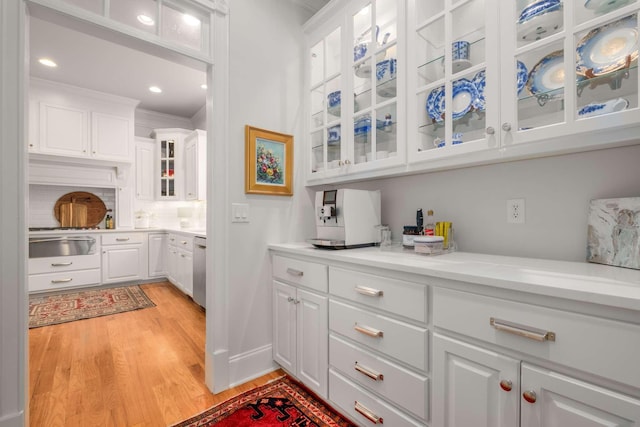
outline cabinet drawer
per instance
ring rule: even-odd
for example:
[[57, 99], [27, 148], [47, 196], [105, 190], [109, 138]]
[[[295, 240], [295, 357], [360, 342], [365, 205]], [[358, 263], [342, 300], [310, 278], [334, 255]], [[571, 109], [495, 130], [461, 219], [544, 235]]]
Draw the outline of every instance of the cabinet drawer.
[[376, 308], [387, 311], [425, 323], [427, 319], [427, 286], [419, 284], [338, 268], [332, 267], [329, 270], [329, 290], [331, 294], [338, 296]]
[[96, 269], [91, 269], [57, 273], [37, 274], [29, 276], [29, 292], [35, 292], [52, 291], [65, 288], [91, 285], [100, 284], [100, 268]]
[[109, 234], [102, 234], [101, 241], [102, 245], [117, 245], [122, 244], [143, 243], [145, 237], [145, 233], [111, 233]]
[[402, 407], [423, 419], [427, 419], [427, 401], [428, 379], [423, 376], [416, 374], [385, 359], [374, 355], [337, 337], [332, 335], [330, 339], [329, 361], [332, 366], [339, 370], [351, 380], [376, 392], [395, 404]]
[[277, 255], [273, 255], [273, 276], [282, 280], [292, 283], [310, 288], [325, 293], [328, 291], [328, 269], [326, 265], [284, 257]]
[[193, 236], [189, 236], [178, 234], [170, 233], [168, 236], [168, 244], [184, 249], [188, 251], [193, 252]]
[[91, 255], [60, 257], [34, 258], [29, 258], [29, 274], [51, 273], [70, 271], [83, 269], [100, 268], [100, 253]]
[[[637, 356], [640, 352], [640, 326], [616, 321], [473, 294], [434, 287], [433, 298], [433, 321], [435, 327], [449, 330], [521, 352], [525, 354], [551, 361], [618, 381], [640, 388], [640, 369], [637, 369]], [[507, 332], [510, 330], [517, 333], [523, 330], [533, 330], [535, 337], [537, 333], [551, 332], [555, 333], [555, 341], [548, 340], [540, 341]], [[490, 323], [491, 318], [495, 320], [493, 327]], [[507, 328], [502, 325], [508, 321]]]
[[329, 372], [329, 398], [340, 410], [358, 423], [358, 425], [367, 426], [374, 424], [379, 424], [396, 427], [408, 427], [425, 426], [426, 424], [414, 420], [390, 404], [374, 396], [350, 381], [332, 369]]
[[356, 308], [352, 306], [335, 301], [330, 301], [329, 318], [329, 325], [330, 329], [353, 340], [385, 354], [395, 358], [423, 371], [427, 370], [427, 363], [428, 329], [418, 327], [378, 314]]

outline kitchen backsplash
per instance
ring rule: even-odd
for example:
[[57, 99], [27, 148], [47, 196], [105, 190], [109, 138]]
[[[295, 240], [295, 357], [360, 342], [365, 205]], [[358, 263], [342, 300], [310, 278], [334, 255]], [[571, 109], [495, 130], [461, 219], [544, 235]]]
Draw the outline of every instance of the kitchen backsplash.
[[[83, 191], [92, 193], [101, 198], [107, 209], [112, 209], [111, 216], [115, 210], [115, 189], [110, 188], [77, 187], [63, 186], [41, 185], [33, 184], [29, 186], [29, 192], [28, 227], [53, 227], [61, 225], [56, 219], [53, 211], [56, 201], [62, 196], [70, 192], [79, 191]], [[104, 221], [99, 227], [104, 228]]]

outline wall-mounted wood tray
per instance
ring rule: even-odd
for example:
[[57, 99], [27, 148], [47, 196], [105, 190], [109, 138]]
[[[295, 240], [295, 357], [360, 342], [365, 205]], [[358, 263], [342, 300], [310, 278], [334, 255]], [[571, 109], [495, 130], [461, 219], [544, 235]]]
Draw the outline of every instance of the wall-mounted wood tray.
[[57, 201], [54, 207], [54, 214], [62, 227], [95, 227], [103, 220], [107, 211], [105, 204], [99, 197], [94, 194], [87, 192], [71, 192], [60, 197]]

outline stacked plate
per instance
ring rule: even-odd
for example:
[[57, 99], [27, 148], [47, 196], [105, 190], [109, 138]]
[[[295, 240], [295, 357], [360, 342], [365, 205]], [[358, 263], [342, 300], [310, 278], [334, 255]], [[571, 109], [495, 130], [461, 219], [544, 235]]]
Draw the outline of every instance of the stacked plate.
[[522, 10], [518, 20], [517, 34], [519, 40], [530, 41], [534, 41], [540, 39], [542, 35], [547, 34], [561, 27], [563, 20], [561, 0], [539, 0], [530, 4]]

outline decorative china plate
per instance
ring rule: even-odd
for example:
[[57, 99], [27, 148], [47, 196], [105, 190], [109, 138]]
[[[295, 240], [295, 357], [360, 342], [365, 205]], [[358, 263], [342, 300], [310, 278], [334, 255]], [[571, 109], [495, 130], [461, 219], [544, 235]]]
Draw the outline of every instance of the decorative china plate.
[[626, 99], [622, 98], [617, 98], [604, 102], [596, 102], [588, 104], [584, 106], [578, 110], [578, 117], [583, 118], [606, 114], [621, 111], [629, 107], [629, 103]]
[[561, 9], [562, 5], [560, 0], [541, 0], [530, 4], [522, 10], [518, 20], [518, 24], [522, 24], [534, 18], [547, 13]]
[[562, 27], [563, 21], [562, 2], [544, 1], [533, 4], [543, 3], [547, 7], [537, 10], [537, 13], [530, 13], [526, 15], [524, 21], [522, 14], [518, 23], [517, 30], [518, 40], [533, 41], [541, 39], [545, 35], [549, 35], [549, 33]]
[[525, 86], [528, 79], [528, 71], [525, 64], [518, 60], [517, 63], [516, 78], [517, 94], [519, 95]]
[[[559, 89], [563, 89], [565, 84], [564, 61], [564, 57], [563, 50], [558, 50], [542, 58], [533, 68], [529, 76], [526, 86], [530, 93], [534, 95], [543, 94], [548, 94]], [[553, 97], [559, 96], [559, 93], [554, 93]]]
[[[370, 132], [371, 128], [371, 117], [367, 114], [356, 119], [354, 123], [354, 136], [364, 135]], [[384, 129], [392, 124], [390, 115], [388, 120], [376, 120], [376, 125], [377, 129]]]
[[453, 82], [452, 90], [453, 94], [452, 105], [453, 103], [452, 114], [452, 118], [455, 120], [462, 117], [472, 109], [474, 100], [478, 99], [479, 95], [475, 85], [470, 80], [463, 78]]
[[637, 20], [636, 15], [632, 15], [592, 30], [581, 39], [576, 50], [578, 58], [577, 72], [585, 76], [591, 69], [593, 76], [603, 75], [628, 66], [628, 60], [633, 61], [638, 58], [638, 37]]
[[476, 88], [478, 94], [477, 98], [473, 100], [473, 107], [480, 111], [484, 111], [486, 107], [485, 94], [484, 95], [486, 84], [486, 74], [485, 70], [481, 70], [473, 77], [472, 82]]
[[636, 1], [637, 0], [586, 0], [583, 6], [587, 9], [593, 10], [597, 14], [604, 14]]
[[336, 125], [338, 126], [334, 126], [327, 129], [327, 145], [331, 146], [335, 145], [339, 143], [341, 139], [341, 129], [340, 125]]
[[443, 122], [442, 114], [444, 113], [444, 100], [445, 90], [444, 86], [440, 86], [430, 92], [427, 98], [426, 109], [429, 117], [437, 122]]

